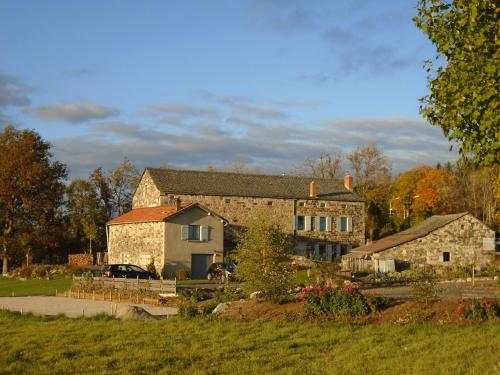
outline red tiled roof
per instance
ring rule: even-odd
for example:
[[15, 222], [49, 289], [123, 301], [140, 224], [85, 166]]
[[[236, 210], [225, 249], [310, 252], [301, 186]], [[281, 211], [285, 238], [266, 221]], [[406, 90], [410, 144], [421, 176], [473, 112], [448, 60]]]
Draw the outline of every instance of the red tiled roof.
[[107, 222], [107, 225], [143, 222], [156, 222], [167, 221], [167, 219], [175, 214], [193, 205], [191, 204], [181, 205], [181, 210], [177, 211], [176, 205], [166, 205], [155, 207], [142, 208], [134, 209]]

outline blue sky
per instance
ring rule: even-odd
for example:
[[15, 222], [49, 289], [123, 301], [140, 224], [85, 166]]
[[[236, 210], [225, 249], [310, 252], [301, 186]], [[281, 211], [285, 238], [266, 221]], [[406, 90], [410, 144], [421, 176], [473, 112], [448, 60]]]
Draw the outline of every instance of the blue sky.
[[0, 35], [0, 127], [9, 123], [22, 128], [33, 128], [52, 143], [55, 157], [68, 164], [72, 176], [85, 176], [98, 166], [115, 167], [125, 156], [139, 167], [167, 164], [180, 168], [205, 169], [209, 164], [221, 169], [231, 162], [241, 162], [265, 172], [279, 173], [288, 171], [306, 158], [316, 157], [322, 152], [340, 150], [346, 153], [363, 144], [377, 143], [392, 162], [394, 174], [421, 163], [433, 164], [456, 159], [440, 129], [426, 125], [418, 112], [418, 98], [427, 93], [423, 61], [435, 55], [433, 46], [412, 23], [416, 1], [292, 1], [26, 1], [0, 1], [0, 19], [3, 31]]

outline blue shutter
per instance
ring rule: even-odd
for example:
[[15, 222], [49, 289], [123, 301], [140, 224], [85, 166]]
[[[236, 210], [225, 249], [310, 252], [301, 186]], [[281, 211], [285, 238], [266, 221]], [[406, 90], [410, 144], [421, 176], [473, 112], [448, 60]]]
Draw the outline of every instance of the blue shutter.
[[314, 258], [317, 260], [321, 259], [320, 258], [319, 248], [319, 244], [315, 244], [314, 247]]
[[208, 241], [209, 239], [209, 226], [200, 226], [201, 234], [201, 241]]
[[181, 228], [181, 240], [188, 240], [189, 238], [189, 226], [187, 225], [182, 225]]
[[332, 244], [327, 244], [326, 247], [326, 260], [328, 261], [332, 261], [333, 249], [333, 248]]

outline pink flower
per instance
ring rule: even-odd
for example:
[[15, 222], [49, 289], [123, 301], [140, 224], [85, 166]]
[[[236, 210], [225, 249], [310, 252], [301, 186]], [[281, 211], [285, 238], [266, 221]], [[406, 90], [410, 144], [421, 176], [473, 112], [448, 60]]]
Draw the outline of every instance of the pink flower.
[[460, 315], [462, 314], [464, 309], [463, 306], [458, 306], [456, 310], [457, 314]]
[[374, 304], [373, 303], [373, 301], [371, 300], [367, 300], [367, 304], [370, 305]]

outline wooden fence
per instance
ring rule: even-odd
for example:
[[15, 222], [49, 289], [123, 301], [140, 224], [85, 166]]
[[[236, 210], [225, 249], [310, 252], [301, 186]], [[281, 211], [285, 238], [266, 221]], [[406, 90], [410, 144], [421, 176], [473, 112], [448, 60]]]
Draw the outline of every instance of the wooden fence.
[[[176, 294], [176, 280], [163, 280], [141, 279], [134, 279], [107, 277], [93, 277], [93, 282], [99, 282], [103, 284], [103, 286], [109, 286], [115, 289], [122, 289], [133, 290], [144, 289], [156, 292], [161, 295], [164, 294]], [[84, 280], [86, 277], [78, 277], [74, 276], [74, 280]]]

